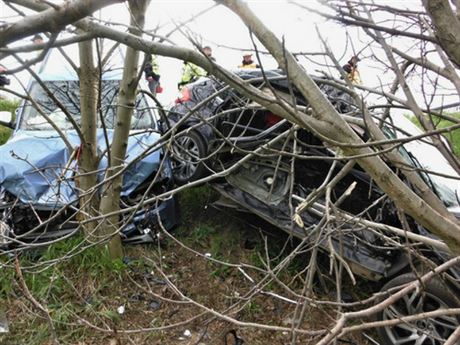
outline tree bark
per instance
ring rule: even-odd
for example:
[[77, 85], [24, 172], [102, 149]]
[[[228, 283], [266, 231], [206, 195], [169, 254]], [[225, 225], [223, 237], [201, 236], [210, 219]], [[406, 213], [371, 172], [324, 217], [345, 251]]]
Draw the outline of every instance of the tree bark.
[[424, 0], [423, 3], [434, 25], [436, 38], [443, 49], [457, 68], [460, 68], [460, 20], [458, 16], [459, 10], [457, 6], [457, 16], [454, 12], [448, 1], [450, 0]]
[[[109, 170], [107, 171], [106, 178], [110, 178], [117, 174], [123, 167], [128, 143], [128, 139], [131, 126], [131, 120], [133, 109], [135, 105], [137, 86], [137, 68], [139, 61], [139, 51], [132, 48], [128, 47], [126, 51], [123, 74], [118, 97], [118, 104], [114, 132], [110, 152], [111, 156]], [[100, 211], [102, 215], [110, 213], [119, 210], [120, 204], [120, 196], [123, 175], [121, 173], [108, 183], [105, 187], [101, 201]], [[111, 216], [104, 219], [102, 226], [102, 232], [107, 235], [116, 233], [109, 242], [108, 246], [109, 252], [112, 258], [118, 258], [122, 256], [122, 250], [120, 237], [117, 232], [118, 230], [119, 216]], [[150, 0], [130, 0], [129, 4], [131, 11], [131, 24], [130, 32], [134, 35], [141, 37], [145, 19], [145, 12]]]
[[[79, 163], [79, 175], [77, 181], [79, 185], [80, 193], [80, 208], [84, 212], [80, 213], [79, 219], [86, 220], [97, 214], [99, 203], [97, 191], [91, 193], [92, 188], [97, 184], [97, 169], [98, 165], [97, 146], [97, 119], [98, 81], [98, 74], [94, 62], [92, 41], [84, 41], [79, 44], [80, 67], [79, 71], [80, 93], [81, 130], [83, 138], [80, 146]], [[84, 231], [91, 238], [93, 234], [96, 224], [92, 222], [85, 222]]]
[[116, 3], [124, 2], [126, 0], [75, 0], [73, 1], [66, 1], [55, 7], [57, 8], [48, 8], [39, 13], [33, 15], [27, 16], [23, 19], [5, 26], [0, 29], [0, 47], [4, 46], [11, 42], [15, 41], [40, 32], [58, 32], [63, 29], [66, 25], [72, 24], [100, 9], [109, 5]]

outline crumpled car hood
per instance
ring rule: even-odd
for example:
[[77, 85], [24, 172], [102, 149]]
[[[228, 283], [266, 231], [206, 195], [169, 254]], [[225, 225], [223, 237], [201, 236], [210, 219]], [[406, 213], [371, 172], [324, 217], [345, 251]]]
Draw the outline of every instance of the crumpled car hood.
[[[77, 191], [73, 177], [77, 169], [76, 160], [69, 161], [71, 154], [61, 138], [53, 131], [18, 131], [8, 142], [0, 147], [0, 192], [1, 188], [16, 196], [22, 203], [31, 203], [36, 206], [50, 207], [54, 208], [68, 204], [77, 200]], [[128, 195], [132, 192], [153, 173], [157, 171], [160, 163], [160, 149], [135, 162], [126, 170], [123, 180], [122, 195]], [[127, 149], [126, 164], [130, 163], [150, 146], [156, 143], [160, 134], [145, 131], [130, 136]], [[102, 130], [98, 130], [97, 135], [98, 153], [106, 152], [106, 140]], [[79, 138], [75, 131], [69, 131], [65, 134], [73, 147], [77, 148], [80, 144]], [[106, 154], [99, 163], [99, 180], [103, 178], [103, 173], [108, 164]], [[113, 130], [107, 130], [108, 141], [112, 141]]]

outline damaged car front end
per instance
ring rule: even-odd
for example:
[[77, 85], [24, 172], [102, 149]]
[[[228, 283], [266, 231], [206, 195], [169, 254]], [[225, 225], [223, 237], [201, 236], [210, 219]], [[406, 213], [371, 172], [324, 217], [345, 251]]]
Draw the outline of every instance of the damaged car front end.
[[[15, 129], [9, 141], [0, 147], [0, 240], [3, 248], [29, 247], [68, 237], [82, 229], [80, 197], [83, 192], [79, 186], [80, 160], [82, 147], [80, 137], [69, 119], [68, 114], [78, 126], [81, 122], [78, 79], [73, 75], [61, 76], [40, 74], [42, 85], [34, 80], [30, 85], [29, 90], [32, 101], [23, 101], [17, 112]], [[125, 243], [141, 243], [153, 241], [161, 223], [168, 230], [177, 223], [177, 209], [174, 197], [147, 204], [143, 201], [165, 192], [172, 186], [172, 176], [170, 163], [157, 143], [161, 135], [158, 131], [154, 106], [144, 93], [138, 93], [127, 148], [121, 192], [120, 208], [122, 212], [119, 220], [120, 234]], [[120, 77], [119, 73], [109, 73], [102, 78], [96, 145], [98, 158], [97, 185], [92, 192], [94, 198], [99, 199], [108, 165], [107, 146], [112, 142]]]

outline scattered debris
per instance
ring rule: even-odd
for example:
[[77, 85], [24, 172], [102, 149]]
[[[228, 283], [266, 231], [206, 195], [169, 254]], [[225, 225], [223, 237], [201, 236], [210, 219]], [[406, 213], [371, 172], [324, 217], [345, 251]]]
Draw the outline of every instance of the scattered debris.
[[145, 299], [144, 295], [139, 293], [140, 294], [135, 294], [130, 297], [129, 300], [133, 302], [136, 302], [145, 300]]
[[186, 329], [183, 334], [183, 336], [187, 338], [191, 337], [191, 335], [192, 335], [190, 330]]
[[[242, 345], [245, 343], [243, 339], [237, 336], [236, 330], [229, 330], [225, 335], [224, 340], [224, 344], [227, 345]], [[233, 343], [229, 343], [228, 341], [229, 335], [232, 335], [233, 341]]]
[[121, 305], [123, 306], [119, 306], [117, 309], [118, 314], [122, 315], [123, 314], [125, 313], [125, 306]]
[[130, 257], [125, 256], [122, 260], [123, 264], [128, 265], [130, 265], [134, 260], [135, 262], [135, 259]]
[[0, 312], [0, 333], [8, 333], [9, 331], [9, 326], [7, 318], [5, 313], [4, 312]]
[[154, 271], [149, 272], [145, 272], [143, 275], [144, 279], [151, 283], [158, 285], [165, 285], [167, 284], [165, 280], [161, 279], [156, 276], [155, 277]]
[[149, 308], [153, 310], [156, 310], [160, 308], [161, 304], [159, 301], [153, 300], [149, 303]]

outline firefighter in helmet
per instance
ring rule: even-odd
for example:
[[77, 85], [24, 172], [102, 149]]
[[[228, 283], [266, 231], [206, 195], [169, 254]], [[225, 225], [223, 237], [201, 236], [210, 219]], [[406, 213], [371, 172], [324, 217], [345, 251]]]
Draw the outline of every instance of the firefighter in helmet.
[[238, 68], [247, 69], [261, 68], [260, 67], [260, 66], [253, 61], [252, 57], [252, 53], [248, 52], [247, 52], [243, 54], [243, 57], [242, 64], [238, 66]]

